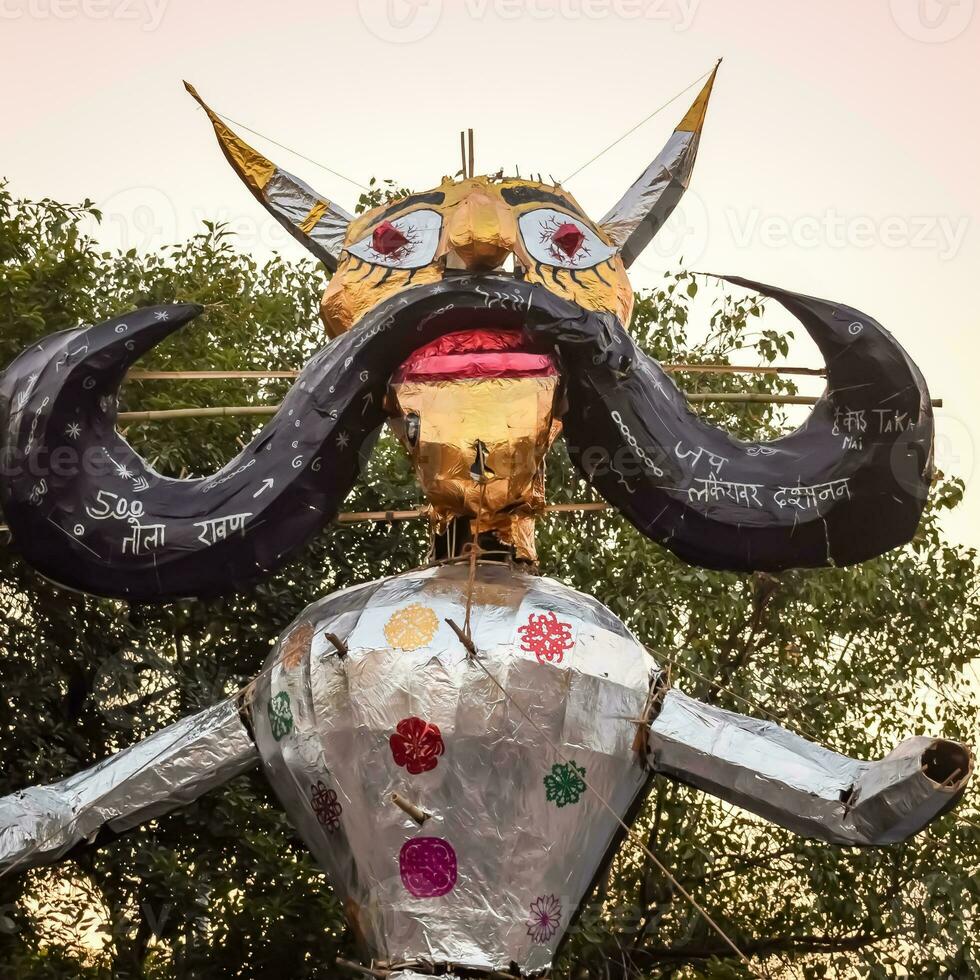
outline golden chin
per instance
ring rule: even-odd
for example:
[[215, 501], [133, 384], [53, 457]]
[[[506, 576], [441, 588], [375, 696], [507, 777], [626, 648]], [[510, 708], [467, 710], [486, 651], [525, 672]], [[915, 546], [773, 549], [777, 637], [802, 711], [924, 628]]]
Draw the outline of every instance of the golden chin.
[[410, 455], [437, 531], [443, 531], [455, 517], [469, 518], [476, 531], [494, 531], [504, 544], [512, 545], [520, 558], [532, 561], [536, 558], [533, 531], [534, 518], [544, 507], [544, 459], [561, 426], [553, 416], [558, 376], [501, 378], [436, 381], [407, 381], [391, 385], [396, 417], [392, 424]]

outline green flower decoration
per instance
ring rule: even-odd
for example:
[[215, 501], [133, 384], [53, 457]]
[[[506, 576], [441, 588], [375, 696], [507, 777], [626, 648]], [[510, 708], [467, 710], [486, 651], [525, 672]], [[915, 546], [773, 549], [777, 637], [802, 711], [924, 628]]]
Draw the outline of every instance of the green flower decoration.
[[583, 778], [586, 772], [585, 768], [577, 766], [573, 761], [566, 764], [556, 763], [544, 778], [547, 800], [554, 803], [560, 808], [572, 804], [577, 804], [587, 788]]
[[278, 742], [293, 730], [293, 718], [290, 705], [290, 699], [287, 692], [280, 692], [271, 698], [268, 707], [268, 714], [271, 730], [274, 738]]

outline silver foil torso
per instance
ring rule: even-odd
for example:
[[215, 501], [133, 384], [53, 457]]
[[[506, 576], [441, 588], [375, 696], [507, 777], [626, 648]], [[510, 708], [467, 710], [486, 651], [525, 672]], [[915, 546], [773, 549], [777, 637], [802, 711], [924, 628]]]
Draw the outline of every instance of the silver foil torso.
[[[297, 829], [333, 883], [372, 958], [394, 964], [443, 964], [501, 970], [515, 963], [527, 974], [546, 969], [620, 827], [597, 794], [623, 816], [647, 784], [649, 775], [635, 750], [637, 728], [657, 666], [621, 621], [595, 600], [552, 580], [493, 564], [480, 564], [472, 596], [471, 633], [480, 662], [471, 659], [446, 620], [465, 625], [469, 566], [455, 563], [342, 590], [312, 605], [285, 631], [255, 687], [251, 708], [256, 738], [269, 779]], [[422, 825], [392, 801], [393, 794], [429, 816]], [[328, 633], [348, 648], [342, 655]]]

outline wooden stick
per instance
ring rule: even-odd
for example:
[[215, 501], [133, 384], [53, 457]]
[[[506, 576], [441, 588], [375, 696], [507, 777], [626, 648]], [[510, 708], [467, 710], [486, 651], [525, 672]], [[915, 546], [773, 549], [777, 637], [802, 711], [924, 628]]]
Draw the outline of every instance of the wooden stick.
[[468, 176], [473, 179], [475, 172], [474, 141], [474, 132], [472, 128], [468, 128], [468, 135], [469, 163], [469, 169]]
[[609, 505], [604, 502], [600, 501], [598, 502], [577, 502], [547, 505], [545, 508], [545, 513], [565, 513], [587, 511], [600, 511], [609, 509]]
[[[119, 422], [126, 424], [188, 418], [212, 418], [274, 415], [279, 409], [278, 405], [265, 406], [264, 405], [189, 408], [120, 412], [117, 418]], [[707, 392], [686, 394], [689, 403], [702, 404], [729, 403], [736, 404], [793, 405], [815, 405], [819, 399], [813, 396], [791, 395], [772, 395], [750, 392]], [[943, 408], [943, 400], [938, 398], [931, 401], [932, 407]]]
[[669, 373], [681, 372], [694, 373], [725, 374], [761, 374], [794, 375], [824, 377], [826, 373], [826, 368], [812, 368], [797, 366], [752, 366], [744, 365], [672, 363], [662, 365], [663, 370]]
[[779, 405], [783, 404], [798, 405], [815, 405], [819, 400], [816, 396], [793, 395], [773, 395], [755, 392], [698, 392], [694, 393], [685, 393], [688, 403], [711, 403], [764, 404]]
[[414, 519], [423, 516], [424, 512], [418, 508], [413, 510], [358, 512], [341, 513], [334, 519], [339, 523], [354, 523], [366, 521], [382, 521], [390, 523], [397, 521]]
[[[369, 522], [389, 522], [418, 519], [426, 516], [427, 512], [421, 509], [412, 510], [357, 512], [347, 512], [338, 514], [335, 519], [335, 523], [346, 524]], [[575, 502], [549, 505], [544, 508], [544, 512], [562, 514], [580, 512], [596, 512], [610, 509], [609, 505], [603, 502]], [[326, 637], [337, 649], [342, 657], [347, 651], [346, 645], [333, 634], [327, 633]], [[10, 528], [6, 525], [0, 523], [0, 533], [8, 533]]]
[[396, 792], [391, 794], [391, 801], [417, 823], [421, 828], [431, 816], [431, 815]]
[[[298, 370], [180, 370], [169, 371], [136, 369], [129, 372], [125, 379], [129, 381], [207, 380], [295, 379], [300, 374]], [[825, 376], [825, 369], [794, 366], [752, 366], [742, 365], [670, 363], [661, 365], [667, 373], [681, 372], [717, 374], [769, 374], [782, 375]]]
[[294, 379], [299, 376], [299, 371], [293, 370], [243, 370], [225, 371], [211, 370], [165, 371], [143, 370], [131, 370], [126, 376], [126, 381], [205, 380]]
[[477, 651], [472, 641], [460, 627], [450, 618], [445, 620], [452, 629], [472, 659], [477, 656]]
[[382, 980], [390, 976], [390, 971], [378, 971], [350, 961], [340, 958], [336, 958], [335, 963], [338, 967], [357, 974]]
[[274, 415], [279, 409], [279, 405], [273, 406], [236, 406], [212, 407], [120, 412], [117, 417], [118, 422], [136, 423], [186, 418], [203, 418]]
[[953, 786], [962, 774], [962, 768], [957, 768], [949, 777], [940, 784], [942, 788], [945, 788]]
[[347, 656], [349, 652], [348, 645], [334, 633], [330, 632], [326, 632], [325, 635], [328, 640], [335, 648], [339, 657], [343, 658]]

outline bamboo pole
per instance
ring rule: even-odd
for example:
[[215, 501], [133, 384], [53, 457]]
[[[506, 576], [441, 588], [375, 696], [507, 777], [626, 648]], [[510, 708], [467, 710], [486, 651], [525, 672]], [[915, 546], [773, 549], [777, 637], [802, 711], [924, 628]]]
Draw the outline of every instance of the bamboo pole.
[[206, 418], [274, 415], [279, 409], [278, 404], [269, 406], [230, 406], [120, 412], [117, 417], [118, 422], [130, 424], [144, 422], [188, 418]]
[[[354, 512], [339, 513], [335, 519], [339, 523], [380, 522], [390, 522], [415, 519], [425, 516], [426, 512], [420, 509], [413, 510]], [[577, 502], [547, 505], [544, 509], [545, 514], [563, 514], [577, 512], [590, 512], [608, 510], [610, 506], [604, 502]]]
[[[299, 374], [299, 370], [182, 370], [170, 371], [134, 369], [128, 373], [126, 379], [130, 381], [209, 380], [258, 380], [295, 379]], [[813, 368], [798, 366], [760, 366], [713, 364], [670, 363], [661, 366], [667, 373], [745, 374], [794, 375], [823, 377], [826, 373], [825, 368]]]
[[[410, 510], [400, 510], [339, 513], [335, 519], [335, 523], [344, 524], [375, 522], [391, 522], [416, 519], [426, 516], [426, 512], [420, 508]], [[580, 512], [595, 512], [609, 509], [609, 505], [604, 502], [577, 502], [548, 505], [543, 509], [546, 514], [564, 514]], [[9, 533], [9, 526], [0, 524], [0, 533]], [[332, 634], [327, 634], [329, 639]], [[342, 648], [338, 647], [338, 653]]]
[[126, 375], [126, 380], [135, 381], [196, 380], [234, 380], [295, 379], [300, 372], [296, 370], [234, 370], [230, 371], [208, 370], [185, 370], [172, 371], [132, 370]]
[[[128, 424], [188, 418], [211, 418], [273, 415], [278, 411], [279, 405], [227, 406], [119, 412], [117, 421]], [[729, 403], [734, 404], [796, 405], [815, 405], [818, 397], [799, 395], [774, 395], [750, 392], [703, 392], [686, 394], [687, 400], [692, 403], [701, 404]], [[943, 399], [933, 399], [931, 403], [934, 408], [943, 408]]]

